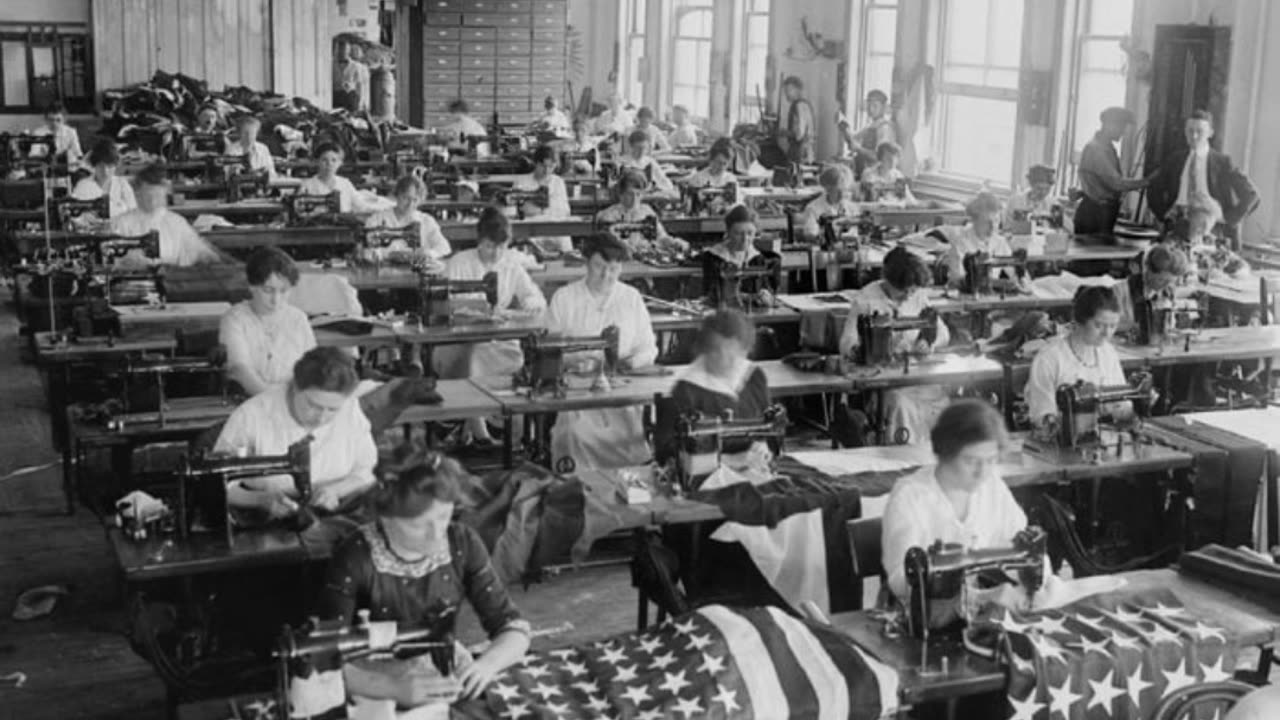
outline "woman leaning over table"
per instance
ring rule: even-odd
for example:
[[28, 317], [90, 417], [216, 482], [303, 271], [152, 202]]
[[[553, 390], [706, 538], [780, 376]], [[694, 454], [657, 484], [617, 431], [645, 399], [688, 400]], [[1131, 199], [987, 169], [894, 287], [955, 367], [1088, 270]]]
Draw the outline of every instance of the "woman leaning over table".
[[295, 363], [318, 343], [305, 312], [289, 303], [289, 297], [299, 278], [299, 272], [293, 260], [283, 251], [274, 247], [264, 247], [254, 251], [245, 263], [250, 298], [233, 306], [222, 317], [219, 330], [219, 340], [227, 354], [225, 370], [228, 379], [236, 382], [249, 395], [256, 395], [272, 386], [287, 383], [292, 376]]
[[[630, 370], [654, 364], [658, 351], [649, 312], [639, 291], [619, 281], [623, 263], [629, 256], [626, 246], [611, 234], [601, 233], [586, 239], [582, 251], [587, 262], [586, 277], [556, 290], [549, 305], [548, 326], [551, 333], [575, 337], [599, 337], [606, 328], [614, 326], [619, 332], [618, 357], [621, 370]], [[651, 454], [645, 438], [640, 407], [624, 407], [563, 412], [559, 414], [551, 438], [553, 462], [569, 456], [579, 468], [615, 468], [647, 463]], [[599, 363], [598, 353], [586, 363]]]

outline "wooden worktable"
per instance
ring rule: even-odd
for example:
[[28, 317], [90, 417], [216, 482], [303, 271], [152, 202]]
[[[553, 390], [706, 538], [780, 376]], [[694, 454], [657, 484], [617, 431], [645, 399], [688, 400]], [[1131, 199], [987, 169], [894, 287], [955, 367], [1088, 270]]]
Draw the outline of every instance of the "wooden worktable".
[[1178, 365], [1211, 362], [1274, 358], [1280, 356], [1280, 325], [1264, 326], [1246, 326], [1206, 329], [1192, 336], [1189, 346], [1180, 341], [1154, 346], [1136, 346], [1125, 344], [1117, 344], [1117, 352], [1123, 366], [1129, 367]]

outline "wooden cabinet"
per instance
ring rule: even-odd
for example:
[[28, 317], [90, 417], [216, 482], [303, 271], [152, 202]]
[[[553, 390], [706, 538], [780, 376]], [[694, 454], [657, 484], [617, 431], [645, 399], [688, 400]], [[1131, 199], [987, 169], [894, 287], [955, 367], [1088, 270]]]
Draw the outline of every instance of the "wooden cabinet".
[[423, 0], [408, 14], [416, 20], [418, 38], [410, 37], [409, 67], [416, 68], [422, 79], [409, 82], [410, 95], [421, 91], [419, 98], [410, 97], [409, 122], [434, 127], [448, 122], [447, 106], [453, 99], [465, 98], [475, 119], [487, 123], [495, 111], [501, 123], [528, 123], [540, 115], [545, 97], [551, 95], [564, 99], [567, 31], [567, 0]]
[[1221, 130], [1225, 125], [1229, 63], [1231, 50], [1231, 28], [1226, 26], [1184, 25], [1159, 25], [1157, 29], [1152, 59], [1153, 71], [1149, 108], [1145, 162], [1147, 172], [1154, 171], [1170, 155], [1186, 147], [1184, 128], [1186, 118], [1193, 110], [1204, 109], [1213, 114], [1217, 131], [1210, 144], [1220, 149]]

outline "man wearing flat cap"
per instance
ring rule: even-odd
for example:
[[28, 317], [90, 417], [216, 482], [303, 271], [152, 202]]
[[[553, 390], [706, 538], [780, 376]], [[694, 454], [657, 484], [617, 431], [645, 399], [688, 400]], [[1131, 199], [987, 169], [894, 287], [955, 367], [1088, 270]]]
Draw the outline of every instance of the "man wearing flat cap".
[[1078, 175], [1082, 196], [1075, 213], [1074, 226], [1076, 234], [1110, 235], [1118, 218], [1123, 195], [1127, 192], [1145, 187], [1150, 178], [1129, 178], [1124, 175], [1115, 145], [1134, 121], [1134, 113], [1122, 107], [1109, 107], [1100, 114], [1101, 128], [1081, 151]]

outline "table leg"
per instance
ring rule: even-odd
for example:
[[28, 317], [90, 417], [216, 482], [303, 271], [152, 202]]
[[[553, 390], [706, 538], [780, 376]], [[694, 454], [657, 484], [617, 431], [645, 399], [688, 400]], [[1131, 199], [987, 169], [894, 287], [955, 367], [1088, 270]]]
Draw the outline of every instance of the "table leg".
[[513, 443], [514, 445], [513, 430], [514, 423], [512, 413], [508, 410], [504, 409], [503, 416], [503, 465], [504, 469], [511, 469], [513, 465]]

